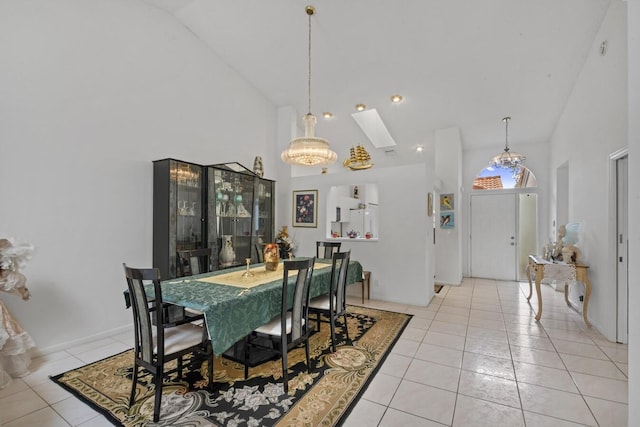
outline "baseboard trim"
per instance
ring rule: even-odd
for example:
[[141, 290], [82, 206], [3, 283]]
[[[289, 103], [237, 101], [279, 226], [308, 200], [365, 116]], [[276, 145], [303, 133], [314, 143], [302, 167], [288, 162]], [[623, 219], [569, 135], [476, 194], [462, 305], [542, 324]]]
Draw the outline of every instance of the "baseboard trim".
[[106, 338], [126, 332], [131, 331], [133, 327], [133, 323], [125, 325], [105, 331], [77, 339], [64, 342], [55, 345], [42, 348], [33, 348], [31, 351], [31, 357], [35, 358], [57, 352], [62, 351], [100, 339]]

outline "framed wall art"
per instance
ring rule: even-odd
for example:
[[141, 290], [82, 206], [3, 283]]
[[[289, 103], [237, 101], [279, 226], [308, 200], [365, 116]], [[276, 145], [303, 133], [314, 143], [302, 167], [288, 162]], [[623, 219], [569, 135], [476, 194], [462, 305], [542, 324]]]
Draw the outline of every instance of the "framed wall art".
[[318, 190], [300, 190], [298, 191], [293, 191], [293, 227], [317, 227]]

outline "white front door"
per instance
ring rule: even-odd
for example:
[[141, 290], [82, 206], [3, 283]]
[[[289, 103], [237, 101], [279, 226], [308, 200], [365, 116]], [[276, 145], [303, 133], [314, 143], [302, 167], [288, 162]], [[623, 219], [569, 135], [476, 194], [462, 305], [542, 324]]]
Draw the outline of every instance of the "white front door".
[[471, 221], [470, 240], [471, 276], [481, 278], [491, 278], [499, 280], [517, 280], [516, 270], [517, 262], [516, 203], [517, 194], [494, 194], [474, 194], [470, 196], [471, 204], [470, 213]]

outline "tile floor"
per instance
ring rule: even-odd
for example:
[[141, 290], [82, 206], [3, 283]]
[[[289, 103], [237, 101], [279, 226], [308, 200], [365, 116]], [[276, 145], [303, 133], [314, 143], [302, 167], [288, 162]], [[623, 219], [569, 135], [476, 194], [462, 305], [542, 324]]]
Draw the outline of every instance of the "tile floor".
[[[627, 346], [608, 342], [602, 335], [586, 327], [580, 315], [565, 305], [563, 294], [543, 285], [544, 312], [540, 323], [535, 322], [533, 310], [525, 299], [529, 284], [466, 278], [460, 287], [444, 287], [427, 308], [367, 300], [367, 305], [383, 309], [412, 313], [414, 317], [345, 423], [345, 426], [502, 426], [627, 426]], [[0, 425], [5, 427], [110, 426], [106, 419], [52, 382], [48, 377], [130, 348], [131, 336], [124, 334], [33, 359], [31, 374], [0, 390]], [[349, 297], [350, 303], [359, 305], [361, 297]]]

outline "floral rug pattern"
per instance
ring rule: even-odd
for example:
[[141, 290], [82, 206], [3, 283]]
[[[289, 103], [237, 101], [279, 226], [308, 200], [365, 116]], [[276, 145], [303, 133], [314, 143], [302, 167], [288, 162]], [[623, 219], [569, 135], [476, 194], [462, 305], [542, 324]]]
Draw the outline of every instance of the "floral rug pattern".
[[342, 422], [357, 399], [363, 392], [384, 359], [408, 323], [411, 315], [349, 305], [348, 326], [351, 340], [347, 342], [342, 323], [338, 322], [336, 333], [339, 346], [335, 353], [331, 353], [329, 325], [322, 322], [320, 330], [311, 337], [310, 344], [311, 368], [306, 370], [304, 347], [289, 351], [289, 393], [285, 395], [282, 384], [282, 371], [280, 359], [269, 361], [249, 369], [249, 379], [244, 380], [244, 365], [222, 357], [215, 357], [213, 391], [209, 391], [206, 376], [208, 362], [203, 362], [193, 370], [186, 369], [181, 379], [171, 377], [164, 382], [160, 419], [158, 423], [152, 423], [154, 388], [150, 376], [143, 376], [136, 390], [136, 400], [130, 409], [128, 405], [133, 361], [132, 349], [88, 365], [51, 377], [54, 381], [103, 414], [112, 423], [119, 426], [227, 426], [231, 427], [286, 426], [334, 426]]

